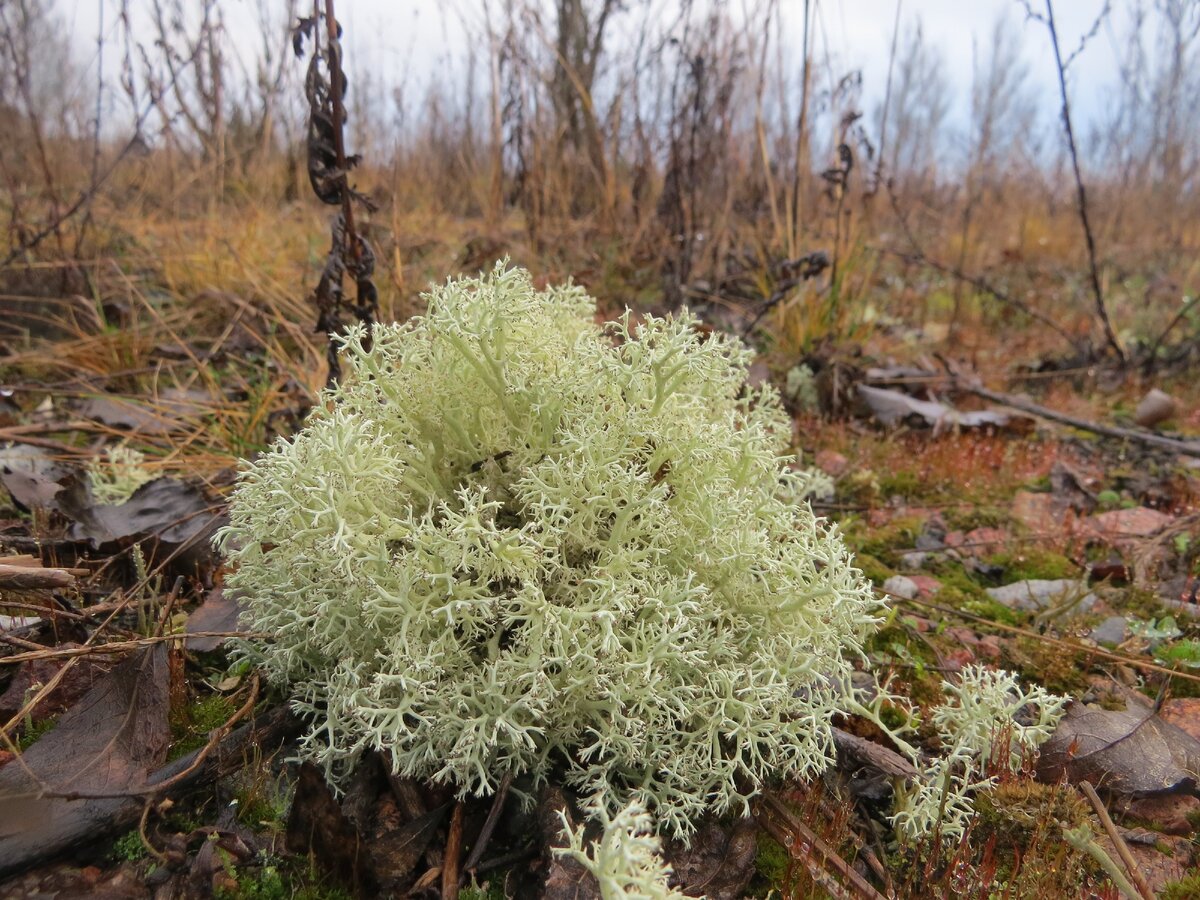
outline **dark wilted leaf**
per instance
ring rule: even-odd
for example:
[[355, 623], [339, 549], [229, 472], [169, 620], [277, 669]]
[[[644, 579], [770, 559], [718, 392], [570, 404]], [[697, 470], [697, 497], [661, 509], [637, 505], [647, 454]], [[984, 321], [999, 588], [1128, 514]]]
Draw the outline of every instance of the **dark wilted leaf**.
[[79, 407], [79, 414], [83, 417], [111, 427], [147, 435], [165, 435], [180, 429], [180, 423], [173, 418], [139, 403], [130, 400], [108, 396], [97, 396], [86, 401]]
[[1172, 791], [1194, 792], [1200, 772], [1200, 742], [1179, 728], [1165, 721], [1148, 708], [1129, 708], [1125, 710], [1109, 710], [1076, 702], [1071, 704], [1055, 732], [1042, 747], [1037, 776], [1045, 781], [1054, 782], [1065, 776], [1072, 783], [1087, 781], [1115, 793], [1127, 795], [1147, 795]]
[[294, 852], [312, 855], [321, 868], [340, 883], [353, 887], [357, 894], [367, 887], [368, 877], [367, 852], [358, 830], [344, 813], [329, 788], [320, 770], [309, 762], [300, 768], [286, 831], [287, 846]]
[[[77, 659], [52, 691], [28, 713], [33, 721], [40, 721], [61, 712], [77, 702], [107, 673], [114, 663], [110, 655], [96, 654]], [[65, 665], [63, 660], [29, 660], [20, 664], [0, 698], [0, 718], [6, 721], [22, 709], [37, 685], [47, 685]], [[58, 645], [59, 650], [80, 646], [69, 641]]]
[[673, 873], [672, 882], [690, 896], [706, 896], [710, 900], [737, 900], [744, 896], [746, 887], [755, 873], [755, 860], [757, 852], [757, 827], [751, 819], [743, 819], [728, 827], [711, 822], [701, 827], [692, 839], [690, 847], [685, 848], [681, 843], [672, 841], [664, 848], [664, 858], [671, 866]]
[[59, 499], [61, 510], [75, 521], [68, 534], [72, 539], [88, 541], [95, 547], [153, 536], [165, 544], [182, 544], [200, 540], [215, 530], [221, 509], [198, 488], [174, 478], [162, 477], [141, 485], [125, 503], [117, 505], [93, 504], [89, 491], [70, 486]]
[[[190, 614], [185, 627], [185, 632], [227, 632], [236, 631], [241, 608], [237, 600], [225, 596], [221, 588], [217, 588], [210, 592], [200, 607]], [[194, 637], [190, 636], [185, 639], [185, 648], [202, 653], [214, 650], [224, 642], [226, 638], [214, 637]]]
[[8, 491], [16, 503], [27, 509], [57, 509], [57, 497], [62, 486], [60, 482], [70, 473], [70, 468], [55, 460], [45, 449], [20, 445], [0, 449], [0, 481]]
[[[126, 807], [140, 808], [144, 800], [137, 796], [120, 796], [121, 792], [143, 788], [151, 771], [164, 761], [169, 741], [169, 649], [164, 643], [134, 654], [116, 667], [61, 718], [57, 726], [25, 752], [23, 765], [11, 764], [0, 770], [0, 874], [11, 872], [101, 836]], [[61, 799], [44, 793], [90, 795], [80, 799]]]
[[414, 872], [450, 809], [450, 805], [446, 804], [415, 819], [405, 821], [394, 797], [388, 793], [379, 798], [374, 813], [374, 823], [369, 843], [370, 866], [381, 890], [387, 896], [397, 895], [411, 883]]

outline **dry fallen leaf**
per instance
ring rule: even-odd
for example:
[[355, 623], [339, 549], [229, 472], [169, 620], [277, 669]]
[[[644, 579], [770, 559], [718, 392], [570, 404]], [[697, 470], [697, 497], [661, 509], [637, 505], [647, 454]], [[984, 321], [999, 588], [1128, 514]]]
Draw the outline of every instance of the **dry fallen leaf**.
[[1070, 705], [1054, 734], [1042, 747], [1038, 767], [1038, 778], [1053, 783], [1064, 777], [1071, 783], [1086, 781], [1115, 794], [1144, 796], [1174, 791], [1195, 793], [1200, 769], [1200, 742], [1179, 728], [1165, 721], [1150, 709], [1133, 707], [1123, 710], [1110, 710], [1075, 702]]
[[[169, 743], [169, 648], [164, 643], [134, 654], [114, 668], [62, 717], [57, 726], [26, 751], [21, 761], [13, 761], [0, 770], [0, 875], [10, 873], [104, 835], [127, 809], [141, 809], [143, 798], [120, 794], [145, 787], [147, 776], [164, 761]], [[92, 794], [81, 799], [63, 799], [53, 794]]]

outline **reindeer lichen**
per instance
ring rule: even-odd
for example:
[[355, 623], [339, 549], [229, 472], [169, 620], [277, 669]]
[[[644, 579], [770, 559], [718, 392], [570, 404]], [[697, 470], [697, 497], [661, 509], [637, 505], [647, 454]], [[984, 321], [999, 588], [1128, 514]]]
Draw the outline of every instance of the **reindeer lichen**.
[[584, 794], [608, 797], [612, 811], [637, 800], [672, 834], [686, 836], [702, 812], [743, 811], [767, 777], [815, 775], [832, 761], [831, 718], [841, 710], [842, 687], [881, 608], [835, 531], [798, 502], [785, 451], [790, 429], [773, 390], [745, 387], [751, 353], [734, 339], [700, 333], [690, 315], [595, 325], [594, 303], [575, 286], [536, 291], [526, 272], [499, 268], [481, 279], [451, 282], [431, 292], [425, 317], [377, 330], [369, 353], [353, 333], [344, 342], [349, 376], [327, 394], [298, 436], [278, 443], [243, 471], [221, 542], [235, 568], [227, 584], [243, 598], [246, 626], [274, 637], [255, 649], [268, 675], [290, 688], [311, 723], [305, 753], [334, 770], [368, 748], [384, 752], [396, 772], [451, 784], [462, 794], [489, 794], [507, 771], [543, 781], [553, 772]]
[[[867, 712], [849, 686], [853, 666], [883, 609], [835, 531], [798, 498], [812, 489], [810, 474], [788, 470], [790, 424], [773, 389], [746, 387], [751, 352], [734, 339], [700, 331], [691, 315], [596, 325], [594, 303], [576, 286], [536, 291], [526, 272], [499, 267], [482, 279], [452, 281], [431, 292], [425, 317], [375, 330], [369, 351], [359, 330], [342, 340], [349, 376], [326, 392], [299, 435], [279, 442], [242, 472], [219, 542], [233, 563], [227, 586], [242, 597], [245, 625], [272, 638], [247, 648], [273, 680], [290, 686], [294, 705], [310, 722], [301, 750], [334, 775], [367, 749], [382, 752], [396, 773], [452, 785], [461, 796], [489, 794], [509, 772], [531, 789], [554, 777], [616, 814], [622, 809], [647, 810], [661, 831], [686, 840], [702, 813], [747, 812], [749, 800], [769, 778], [811, 778], [833, 762], [832, 719], [841, 712]], [[965, 737], [941, 773], [969, 788], [982, 734], [995, 717], [973, 715], [966, 698], [937, 721]], [[910, 805], [898, 824], [930, 823]]]

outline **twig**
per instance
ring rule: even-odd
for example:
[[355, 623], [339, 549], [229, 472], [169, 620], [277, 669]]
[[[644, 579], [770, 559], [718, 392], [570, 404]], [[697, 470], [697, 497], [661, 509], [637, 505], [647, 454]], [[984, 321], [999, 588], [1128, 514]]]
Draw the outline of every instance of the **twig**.
[[62, 659], [130, 650], [166, 641], [203, 637], [269, 639], [271, 634], [256, 632], [218, 632], [198, 631], [185, 634], [173, 634], [62, 649], [48, 649], [44, 651], [17, 654], [0, 659], [0, 665], [5, 665], [37, 660]]
[[458, 900], [460, 886], [460, 872], [459, 868], [463, 833], [463, 824], [464, 804], [460, 801], [455, 804], [452, 815], [441, 873], [441, 900]]
[[886, 592], [882, 592], [895, 601], [913, 604], [972, 622], [983, 624], [996, 629], [1038, 641], [1076, 653], [1082, 653], [1118, 662], [1146, 671], [1200, 683], [1200, 675], [1195, 675], [1113, 652], [1097, 647], [1087, 647], [1018, 627], [999, 622], [961, 610], [945, 606], [914, 597], [908, 598]]
[[1154, 895], [1129, 848], [1117, 829], [1108, 812], [1092, 785], [1087, 781], [1081, 781], [1078, 786], [1091, 804], [1119, 855], [1127, 871], [1138, 891], [1145, 900], [1154, 900]]
[[1049, 32], [1056, 62], [1062, 104], [1061, 115], [1076, 185], [1078, 212], [1086, 243], [1089, 267], [1089, 277], [1097, 313], [1103, 326], [1106, 340], [1123, 367], [1127, 362], [1127, 357], [1118, 340], [1112, 326], [1105, 303], [1101, 284], [1094, 236], [1089, 217], [1087, 199], [1071, 117], [1066, 81], [1066, 66], [1062, 57], [1053, 8], [1051, 0], [1046, 0], [1045, 24]]
[[759, 824], [788, 850], [792, 857], [801, 861], [819, 884], [837, 898], [849, 896], [849, 892], [829, 875], [824, 865], [830, 865], [851, 885], [856, 895], [867, 900], [887, 900], [884, 896], [872, 886], [830, 846], [798, 818], [781, 799], [767, 791], [756, 804], [755, 817]]
[[154, 806], [152, 798], [147, 798], [145, 802], [143, 812], [138, 824], [138, 832], [144, 849], [161, 865], [167, 865], [169, 861], [165, 854], [158, 850], [150, 840], [146, 828], [150, 813]]
[[1168, 438], [1153, 433], [1097, 423], [1073, 417], [1013, 396], [989, 390], [981, 386], [961, 380], [955, 383], [958, 389], [1009, 407], [1052, 421], [1113, 438], [1134, 441], [1193, 457], [1200, 457], [1200, 444]]
[[487, 848], [504, 807], [505, 801], [512, 782], [512, 771], [505, 773], [493, 799], [489, 813], [466, 861], [462, 868], [463, 876], [475, 869]]

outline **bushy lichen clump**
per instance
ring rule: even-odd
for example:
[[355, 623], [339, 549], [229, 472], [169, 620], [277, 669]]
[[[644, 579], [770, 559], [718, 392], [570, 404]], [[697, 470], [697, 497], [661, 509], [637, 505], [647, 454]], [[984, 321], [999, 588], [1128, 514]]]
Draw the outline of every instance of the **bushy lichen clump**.
[[507, 771], [544, 779], [557, 767], [568, 784], [617, 808], [636, 800], [672, 834], [686, 835], [702, 810], [741, 809], [767, 776], [811, 776], [831, 762], [831, 719], [843, 706], [843, 684], [880, 607], [836, 533], [790, 497], [798, 489], [785, 469], [788, 423], [772, 390], [745, 388], [750, 352], [733, 339], [699, 333], [691, 316], [595, 325], [593, 302], [575, 286], [535, 291], [526, 272], [498, 269], [482, 279], [448, 283], [429, 294], [427, 315], [401, 326], [377, 328], [369, 353], [355, 334], [345, 341], [349, 378], [331, 392], [295, 438], [280, 442], [241, 475], [222, 542], [236, 569], [227, 583], [244, 598], [246, 626], [274, 636], [256, 651], [274, 680], [291, 683], [298, 708], [313, 714], [304, 750], [333, 769], [369, 747], [385, 752], [397, 772], [453, 784], [463, 793], [488, 793]]

